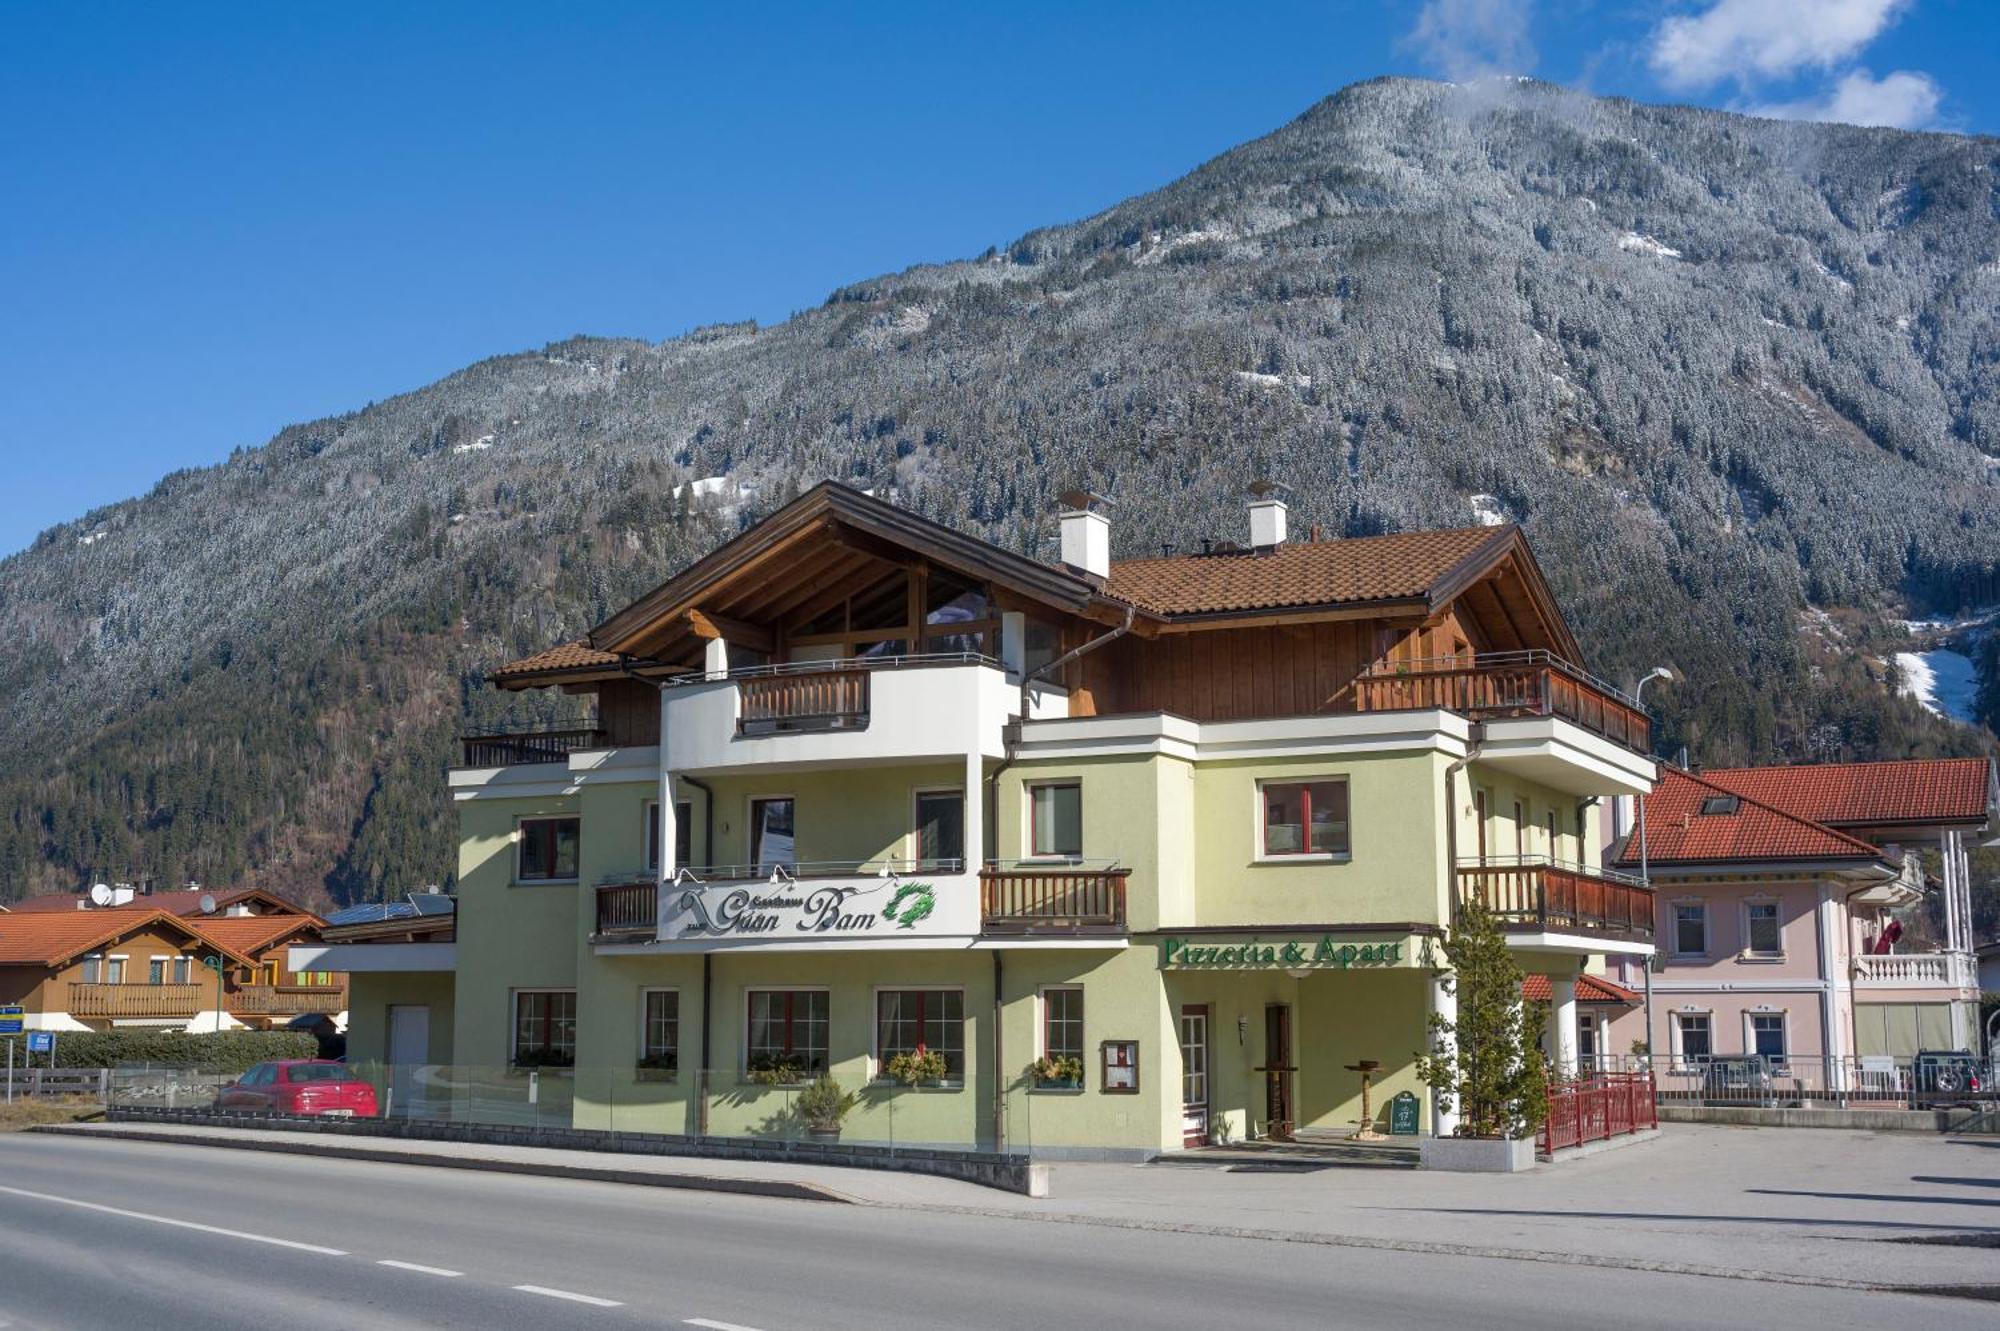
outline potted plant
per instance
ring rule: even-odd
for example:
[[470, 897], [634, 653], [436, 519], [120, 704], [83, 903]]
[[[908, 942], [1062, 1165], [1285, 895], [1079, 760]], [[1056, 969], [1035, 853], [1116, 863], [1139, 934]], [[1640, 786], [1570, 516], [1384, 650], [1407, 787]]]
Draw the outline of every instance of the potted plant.
[[1460, 1110], [1460, 1122], [1453, 1137], [1428, 1136], [1420, 1139], [1420, 1162], [1426, 1168], [1481, 1172], [1514, 1172], [1534, 1166], [1535, 1134], [1547, 1114], [1547, 1089], [1539, 1042], [1544, 1006], [1522, 1000], [1522, 975], [1493, 916], [1477, 901], [1464, 904], [1444, 943], [1445, 961], [1453, 976], [1445, 982], [1457, 996], [1456, 1018], [1430, 1017], [1431, 1051], [1416, 1058], [1418, 1076], [1433, 1091], [1439, 1111]]
[[857, 1102], [857, 1095], [847, 1091], [829, 1074], [823, 1074], [796, 1095], [793, 1108], [805, 1125], [807, 1138], [821, 1142], [838, 1142], [844, 1118]]
[[792, 1059], [768, 1056], [758, 1056], [749, 1060], [746, 1070], [749, 1081], [758, 1085], [771, 1086], [798, 1084], [804, 1080], [804, 1069]]
[[943, 1055], [920, 1044], [914, 1050], [899, 1052], [888, 1059], [884, 1070], [888, 1077], [904, 1086], [935, 1085], [943, 1080], [948, 1069]]
[[1057, 1056], [1043, 1055], [1030, 1064], [1030, 1076], [1037, 1089], [1082, 1089], [1084, 1072], [1083, 1059], [1072, 1055]]

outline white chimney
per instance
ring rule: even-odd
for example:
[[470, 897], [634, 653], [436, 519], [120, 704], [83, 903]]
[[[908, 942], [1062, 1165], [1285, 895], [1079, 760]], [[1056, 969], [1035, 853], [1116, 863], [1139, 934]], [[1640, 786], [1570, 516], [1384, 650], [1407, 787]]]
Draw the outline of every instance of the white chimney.
[[1283, 544], [1287, 536], [1287, 506], [1282, 496], [1289, 491], [1286, 487], [1272, 482], [1260, 481], [1249, 486], [1253, 498], [1249, 507], [1250, 523], [1250, 546], [1256, 550], [1267, 550]]
[[1089, 576], [1107, 579], [1109, 572], [1109, 520], [1098, 508], [1111, 502], [1102, 497], [1082, 491], [1065, 491], [1060, 497], [1064, 506], [1060, 516], [1060, 556], [1062, 563]]
[[113, 888], [112, 906], [122, 906], [131, 904], [135, 898], [135, 891], [130, 885], [120, 884]]

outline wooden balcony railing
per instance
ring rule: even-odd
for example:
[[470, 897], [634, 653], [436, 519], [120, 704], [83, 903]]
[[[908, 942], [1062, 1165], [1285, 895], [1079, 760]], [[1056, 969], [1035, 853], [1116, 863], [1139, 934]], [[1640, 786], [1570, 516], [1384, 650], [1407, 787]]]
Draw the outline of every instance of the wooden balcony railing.
[[603, 746], [609, 741], [607, 732], [600, 729], [536, 730], [513, 734], [463, 737], [461, 741], [463, 767], [496, 767], [565, 761], [571, 752]]
[[657, 883], [650, 881], [600, 885], [596, 890], [596, 935], [602, 937], [651, 938], [657, 929]]
[[230, 1012], [249, 1015], [278, 1015], [335, 1014], [347, 1009], [347, 991], [344, 985], [305, 986], [291, 985], [245, 985], [224, 994], [224, 1004]]
[[984, 869], [980, 872], [983, 932], [1008, 934], [1123, 933], [1126, 928], [1126, 887], [1130, 872], [1128, 868], [1025, 867]]
[[737, 681], [739, 692], [738, 728], [740, 733], [766, 732], [775, 730], [861, 728], [867, 725], [870, 705], [870, 673], [865, 669], [839, 668], [744, 676]]
[[199, 984], [92, 983], [78, 982], [69, 985], [67, 1013], [74, 1017], [109, 1018], [191, 1018], [201, 1011], [204, 991], [212, 997], [213, 989]]
[[1487, 654], [1468, 662], [1452, 658], [1377, 665], [1358, 678], [1353, 686], [1355, 709], [1364, 712], [1440, 708], [1480, 719], [1531, 716], [1557, 716], [1643, 755], [1651, 751], [1650, 717], [1625, 696], [1563, 660], [1542, 652]]
[[1585, 930], [1637, 940], [1649, 939], [1653, 932], [1653, 891], [1636, 880], [1550, 861], [1464, 863], [1457, 869], [1462, 897], [1480, 902], [1506, 928], [1532, 928], [1544, 931]]

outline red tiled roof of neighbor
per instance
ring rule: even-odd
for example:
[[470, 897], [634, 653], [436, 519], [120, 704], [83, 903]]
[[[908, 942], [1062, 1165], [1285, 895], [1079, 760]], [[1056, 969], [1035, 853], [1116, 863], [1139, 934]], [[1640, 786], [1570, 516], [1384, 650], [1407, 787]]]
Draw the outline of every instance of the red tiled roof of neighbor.
[[[1663, 767], [1660, 783], [1645, 799], [1649, 863], [1656, 865], [1731, 861], [1860, 860], [1879, 858], [1879, 850], [1865, 842], [1811, 820], [1762, 803], [1753, 796], [1727, 788], [1677, 768]], [[1700, 806], [1711, 797], [1733, 795], [1738, 799], [1735, 812], [1703, 814]], [[1618, 861], [1622, 865], [1638, 864], [1637, 837], [1629, 840]]]
[[[1576, 996], [1578, 1002], [1636, 1004], [1641, 996], [1636, 992], [1597, 976], [1581, 974], [1577, 977]], [[1547, 1003], [1552, 1001], [1553, 994], [1550, 976], [1529, 973], [1523, 980], [1522, 995], [1525, 1001]]]
[[[299, 908], [272, 893], [260, 889], [241, 888], [218, 890], [191, 889], [149, 893], [137, 897], [127, 906], [162, 910], [178, 916], [201, 915], [200, 901], [203, 896], [211, 896], [219, 909], [249, 897], [262, 896], [293, 912]], [[105, 908], [91, 906], [83, 893], [63, 892], [33, 896], [11, 904], [7, 909], [16, 913], [33, 913], [53, 911], [80, 913], [89, 910], [101, 911]]]
[[1864, 826], [1909, 823], [1944, 823], [1982, 820], [1987, 814], [1992, 783], [1991, 768], [1986, 758], [1924, 759], [1713, 770], [1702, 773], [1704, 780], [1796, 815], [1826, 824]]
[[304, 914], [268, 914], [255, 916], [228, 916], [206, 917], [187, 921], [198, 933], [225, 948], [248, 956], [264, 950], [273, 942], [305, 927], [315, 926], [321, 923], [318, 917]]
[[607, 668], [616, 668], [621, 660], [616, 654], [595, 649], [585, 639], [577, 639], [504, 665], [492, 672], [491, 678], [498, 679], [547, 671]]
[[1127, 560], [1112, 563], [1104, 594], [1156, 614], [1179, 615], [1272, 609], [1293, 606], [1357, 603], [1422, 597], [1483, 546], [1508, 534], [1510, 528], [1489, 526], [1285, 544], [1264, 552], [1249, 551]]
[[[0, 965], [54, 965], [151, 924], [160, 923], [199, 938], [201, 934], [189, 921], [168, 912], [146, 907], [122, 907], [67, 912], [41, 911], [9, 914], [0, 920]], [[208, 940], [240, 961], [247, 961], [232, 944], [218, 938]]]

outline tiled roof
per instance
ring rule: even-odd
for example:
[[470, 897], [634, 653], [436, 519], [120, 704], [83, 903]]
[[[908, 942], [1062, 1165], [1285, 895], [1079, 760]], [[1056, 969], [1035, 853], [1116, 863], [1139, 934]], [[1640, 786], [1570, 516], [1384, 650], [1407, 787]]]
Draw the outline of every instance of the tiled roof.
[[[1739, 861], [1834, 860], [1861, 861], [1880, 857], [1876, 847], [1839, 831], [1766, 804], [1749, 795], [1729, 789], [1678, 768], [1662, 766], [1660, 782], [1645, 799], [1649, 863], [1653, 865]], [[1706, 800], [1735, 795], [1734, 812], [1701, 813]], [[1636, 836], [1629, 840], [1618, 861], [1622, 865], [1637, 865], [1639, 849]]]
[[1866, 826], [1907, 823], [1942, 823], [1980, 821], [1988, 814], [1992, 777], [1988, 759], [1927, 759], [1714, 770], [1702, 773], [1705, 780], [1804, 818], [1830, 825]]
[[609, 668], [617, 668], [621, 659], [615, 654], [594, 649], [583, 639], [578, 639], [504, 665], [493, 671], [491, 677], [496, 680], [514, 676], [535, 674], [547, 671]]
[[1262, 553], [1250, 551], [1118, 561], [1112, 564], [1104, 593], [1158, 615], [1181, 615], [1416, 598], [1428, 594], [1446, 575], [1507, 529], [1480, 527], [1286, 544]]
[[47, 965], [59, 962], [153, 923], [163, 922], [187, 934], [194, 932], [187, 922], [166, 912], [150, 908], [128, 907], [67, 912], [39, 911], [12, 913], [0, 920], [0, 965]]
[[259, 916], [224, 916], [204, 917], [187, 921], [199, 934], [229, 950], [248, 956], [261, 952], [275, 941], [292, 933], [305, 926], [316, 926], [321, 923], [317, 917], [301, 914], [268, 914]]
[[[1641, 1001], [1638, 993], [1602, 978], [1588, 974], [1581, 974], [1577, 976], [1576, 997], [1579, 1002], [1633, 1004]], [[1550, 976], [1539, 974], [1529, 974], [1524, 977], [1521, 994], [1527, 1002], [1551, 1003], [1553, 994]]]

